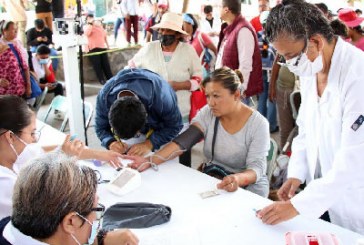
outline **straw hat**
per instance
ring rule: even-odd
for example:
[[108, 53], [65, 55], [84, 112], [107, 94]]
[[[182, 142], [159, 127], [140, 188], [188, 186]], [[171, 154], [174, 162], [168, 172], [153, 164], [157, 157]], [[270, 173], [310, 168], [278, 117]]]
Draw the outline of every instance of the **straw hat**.
[[182, 16], [179, 15], [175, 13], [168, 12], [162, 15], [161, 22], [151, 27], [151, 28], [155, 30], [161, 28], [168, 29], [176, 31], [185, 35], [187, 35], [189, 34], [182, 30], [183, 20]]
[[351, 9], [345, 8], [346, 9], [342, 9], [338, 12], [338, 16], [341, 21], [345, 23], [345, 25], [351, 28], [358, 26], [363, 22], [364, 18], [360, 17], [358, 17], [355, 11]]

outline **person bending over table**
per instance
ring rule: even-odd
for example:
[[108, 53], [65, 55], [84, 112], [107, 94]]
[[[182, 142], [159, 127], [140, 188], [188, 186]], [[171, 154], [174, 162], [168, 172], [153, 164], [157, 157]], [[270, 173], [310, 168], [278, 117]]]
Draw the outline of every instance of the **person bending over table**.
[[[169, 84], [159, 75], [151, 71], [144, 69], [124, 69], [108, 81], [99, 93], [97, 99], [95, 124], [96, 122], [96, 133], [103, 146], [111, 150], [121, 153], [126, 153], [130, 155], [144, 155], [153, 150], [158, 149], [178, 135], [183, 126], [181, 114], [177, 104], [177, 98], [175, 93]], [[140, 136], [143, 133], [146, 137], [145, 141], [134, 145], [130, 147], [121, 140], [129, 139]]]
[[107, 232], [100, 228], [100, 220], [103, 215], [105, 207], [98, 203], [97, 188], [97, 177], [94, 171], [90, 168], [76, 163], [76, 159], [68, 157], [64, 154], [57, 152], [52, 153], [48, 153], [41, 157], [33, 159], [30, 164], [21, 170], [14, 188], [13, 205], [13, 210], [10, 217], [6, 217], [0, 221], [0, 245], [23, 244], [42, 245], [49, 244], [55, 245], [72, 244], [119, 245], [134, 245], [138, 244], [138, 239], [133, 233], [128, 230], [118, 230]]
[[203, 138], [204, 140], [204, 154], [207, 159], [212, 159], [212, 144], [214, 132], [215, 122], [218, 119], [216, 138], [212, 163], [225, 168], [230, 174], [223, 178], [217, 187], [230, 192], [235, 191], [240, 187], [244, 188], [261, 196], [267, 197], [269, 190], [269, 184], [265, 173], [267, 165], [266, 159], [269, 148], [269, 126], [267, 120], [258, 112], [245, 105], [241, 101], [241, 75], [226, 67], [214, 71], [209, 79], [205, 79], [202, 83], [206, 94], [208, 105], [202, 108], [195, 118], [193, 119], [189, 128], [148, 159], [136, 156], [124, 156], [122, 157], [134, 161], [130, 166], [143, 172], [153, 164], [161, 164], [166, 160], [181, 154], [184, 151], [189, 149]]
[[36, 115], [28, 106], [25, 100], [17, 96], [11, 95], [1, 95], [0, 98], [0, 190], [0, 219], [11, 214], [13, 187], [20, 169], [24, 167], [28, 162], [32, 158], [43, 154], [47, 151], [57, 150], [62, 151], [71, 156], [75, 156], [81, 159], [96, 159], [109, 162], [116, 167], [120, 167], [119, 158], [121, 154], [111, 151], [87, 149], [81, 141], [77, 139], [70, 141], [70, 135], [66, 136], [64, 143], [60, 146], [50, 146], [42, 147], [40, 144], [36, 143], [40, 137], [41, 133], [36, 127]]

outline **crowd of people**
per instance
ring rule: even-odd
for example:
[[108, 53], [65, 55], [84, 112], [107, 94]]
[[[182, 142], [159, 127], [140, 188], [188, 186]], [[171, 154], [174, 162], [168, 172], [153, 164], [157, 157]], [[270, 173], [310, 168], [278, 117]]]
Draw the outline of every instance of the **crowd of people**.
[[[101, 211], [96, 193], [97, 182], [93, 171], [77, 163], [75, 159], [96, 159], [107, 162], [114, 167], [120, 167], [120, 158], [131, 160], [130, 167], [142, 172], [179, 155], [181, 164], [191, 167], [191, 148], [203, 139], [205, 161], [197, 170], [220, 179], [216, 187], [232, 193], [240, 188], [268, 198], [270, 181], [267, 176], [267, 158], [270, 147], [270, 133], [279, 132], [280, 151], [290, 156], [286, 179], [278, 191], [278, 200], [257, 212], [256, 216], [266, 224], [275, 225], [299, 215], [323, 219], [364, 235], [364, 218], [360, 208], [364, 202], [362, 153], [364, 149], [364, 97], [360, 95], [364, 89], [364, 72], [361, 65], [364, 60], [364, 39], [361, 12], [348, 8], [339, 9], [335, 15], [323, 4], [312, 4], [302, 0], [281, 0], [271, 10], [269, 0], [258, 0], [259, 15], [249, 21], [242, 14], [240, 0], [221, 0], [218, 6], [205, 5], [201, 18], [190, 13], [177, 14], [169, 11], [169, 2], [157, 1], [145, 27], [145, 43], [129, 61], [127, 67], [113, 75], [105, 52], [109, 47], [106, 32], [99, 21], [90, 14], [86, 16], [84, 34], [88, 40], [87, 50], [102, 88], [97, 96], [95, 124], [96, 134], [105, 150], [88, 149], [82, 141], [71, 139], [69, 134], [62, 145], [41, 147], [37, 142], [42, 135], [36, 126], [36, 114], [31, 110], [34, 84], [57, 95], [64, 95], [64, 88], [55, 78], [58, 60], [49, 57], [58, 53], [53, 44], [51, 1], [38, 0], [47, 2], [37, 7], [34, 27], [24, 33], [26, 42], [22, 41], [22, 19], [0, 21], [0, 185], [2, 190], [0, 201], [0, 244], [42, 244], [83, 243], [114, 244], [117, 239], [125, 244], [138, 244], [138, 239], [128, 230], [106, 232], [101, 229], [97, 237], [93, 229], [98, 229], [96, 213]], [[127, 42], [139, 43], [138, 0], [119, 0], [121, 14], [115, 26], [115, 40], [120, 26], [124, 22]], [[291, 94], [298, 91], [301, 97], [298, 118], [293, 113]], [[287, 148], [283, 148], [296, 125], [299, 133]], [[47, 195], [33, 189], [40, 185], [47, 189]], [[58, 192], [54, 186], [64, 185], [65, 192]], [[84, 181], [81, 189], [71, 186]], [[51, 219], [54, 212], [60, 213], [57, 219]], [[256, 110], [252, 101], [259, 101]], [[130, 145], [130, 139], [137, 141]]]

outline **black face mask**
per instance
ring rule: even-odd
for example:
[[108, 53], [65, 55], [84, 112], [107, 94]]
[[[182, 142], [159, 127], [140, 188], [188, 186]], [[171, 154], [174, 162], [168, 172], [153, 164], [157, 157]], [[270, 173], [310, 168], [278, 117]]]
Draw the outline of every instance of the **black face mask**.
[[164, 46], [168, 46], [172, 45], [175, 41], [176, 40], [176, 36], [174, 35], [160, 35], [160, 38], [159, 39], [162, 45]]

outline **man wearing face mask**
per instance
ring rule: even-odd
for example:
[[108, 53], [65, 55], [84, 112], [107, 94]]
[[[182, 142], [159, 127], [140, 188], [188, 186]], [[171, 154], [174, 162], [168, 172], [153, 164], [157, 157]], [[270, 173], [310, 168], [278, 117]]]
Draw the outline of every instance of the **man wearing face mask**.
[[[110, 245], [118, 244], [125, 245], [138, 245], [138, 239], [133, 233], [128, 230], [118, 230], [108, 232], [100, 229], [100, 220], [106, 208], [101, 204], [98, 204], [98, 197], [96, 193], [97, 187], [97, 177], [93, 169], [77, 164], [76, 160], [59, 153], [48, 153], [41, 157], [33, 159], [29, 165], [20, 171], [19, 176], [14, 188], [14, 207], [11, 217], [6, 217], [0, 221], [0, 244], [5, 245], [17, 244], [38, 245], [44, 245], [48, 244], [57, 245], [69, 244], [76, 245], [87, 244]], [[59, 191], [61, 186], [63, 191]]]
[[162, 17], [160, 22], [152, 27], [152, 29], [158, 30], [160, 36], [159, 40], [150, 42], [143, 46], [133, 58], [129, 62], [129, 68], [135, 68], [135, 67], [148, 69], [158, 74], [166, 80], [177, 93], [179, 107], [184, 118], [188, 118], [190, 107], [185, 105], [191, 104], [189, 99], [190, 91], [198, 90], [202, 77], [202, 69], [199, 57], [194, 49], [191, 45], [180, 41], [188, 34], [182, 30], [183, 21], [182, 16], [175, 13], [167, 12]]
[[[297, 123], [299, 127], [299, 135], [293, 140], [292, 153], [288, 168], [287, 180], [279, 190], [278, 195], [281, 200], [270, 205], [257, 212], [257, 216], [266, 224], [276, 224], [290, 219], [299, 214], [305, 216], [318, 218], [328, 210], [331, 222], [364, 235], [364, 214], [361, 207], [364, 202], [364, 166], [363, 162], [364, 142], [364, 82], [364, 72], [363, 68], [364, 54], [358, 49], [334, 35], [328, 21], [316, 6], [301, 0], [283, 0], [282, 3], [273, 8], [267, 20], [266, 36], [276, 49], [286, 60], [286, 66], [293, 72], [300, 77], [302, 103], [300, 107]], [[297, 194], [298, 187], [306, 181], [307, 187]]]
[[38, 46], [36, 53], [32, 58], [32, 61], [35, 74], [39, 80], [40, 86], [42, 90], [46, 87], [48, 87], [48, 93], [54, 93], [55, 96], [64, 94], [64, 90], [62, 84], [58, 83], [55, 79], [55, 74], [53, 70], [52, 62], [51, 62], [49, 57], [51, 52], [48, 46], [42, 44], [42, 45]]

